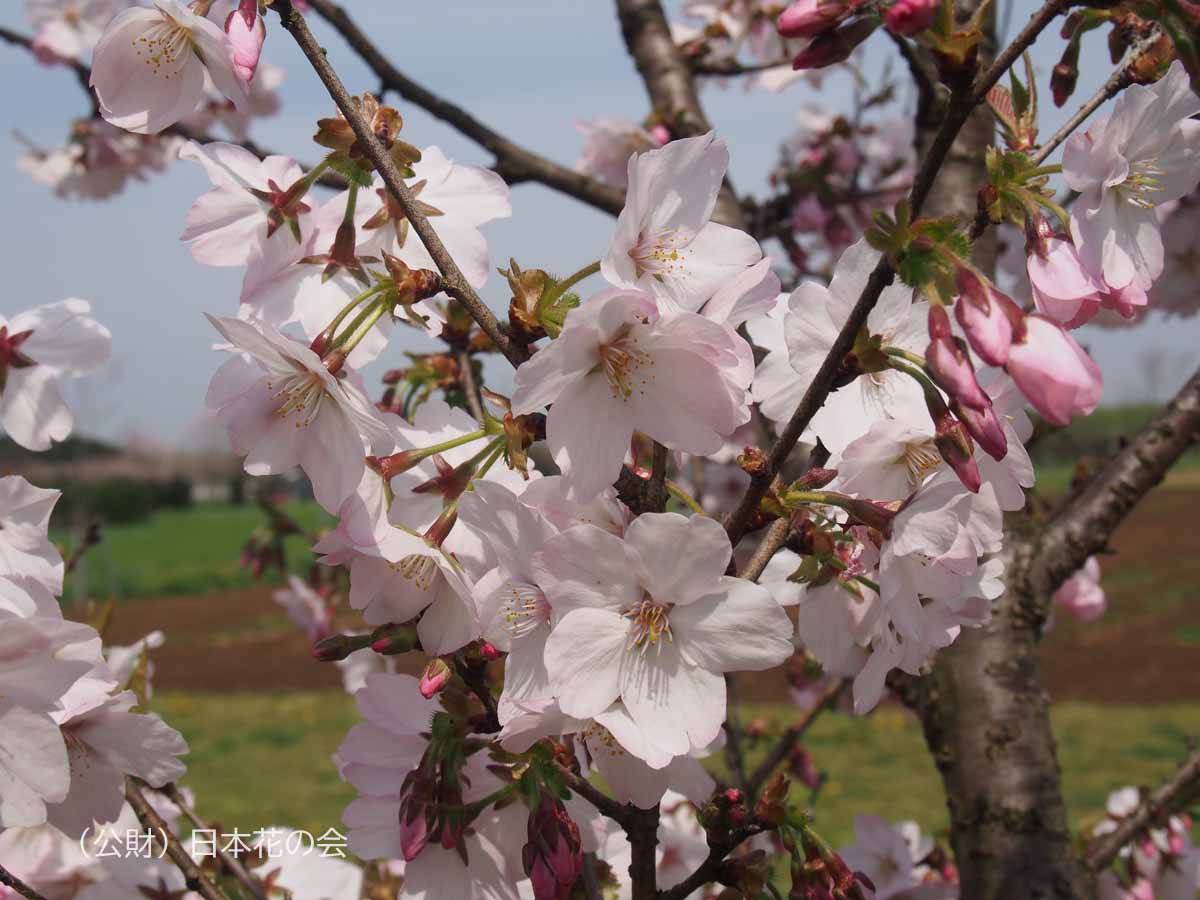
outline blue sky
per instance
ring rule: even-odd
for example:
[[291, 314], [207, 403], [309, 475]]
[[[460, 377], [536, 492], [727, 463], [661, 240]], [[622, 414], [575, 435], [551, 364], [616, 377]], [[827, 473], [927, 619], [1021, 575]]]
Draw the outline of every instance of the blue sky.
[[[47, 146], [63, 142], [69, 118], [85, 114], [89, 105], [69, 71], [41, 67], [18, 49], [0, 45], [0, 78], [7, 87], [0, 139], [0, 196], [5, 197], [5, 226], [0, 252], [8, 282], [0, 308], [7, 314], [69, 296], [85, 297], [114, 334], [114, 371], [90, 389], [78, 414], [82, 429], [121, 440], [135, 433], [171, 444], [193, 434], [209, 377], [219, 363], [202, 311], [230, 314], [236, 309], [239, 273], [196, 265], [178, 239], [189, 204], [209, 186], [198, 166], [176, 162], [168, 172], [103, 203], [65, 203], [31, 182], [14, 165], [22, 150], [14, 129]], [[574, 163], [581, 143], [573, 121], [596, 116], [640, 118], [648, 111], [645, 93], [623, 46], [610, 2], [455, 0], [452, 6], [404, 0], [342, 0], [352, 14], [407, 74], [467, 108], [498, 130], [563, 163]], [[494, 265], [516, 256], [522, 266], [568, 272], [603, 255], [613, 220], [537, 185], [513, 189], [514, 217], [486, 227]], [[797, 110], [805, 103], [844, 109], [849, 97], [848, 77], [834, 74], [819, 91], [802, 84], [780, 95], [711, 88], [703, 93], [710, 117], [731, 146], [732, 173], [739, 190], [761, 193], [780, 140], [794, 129]], [[1190, 375], [1196, 332], [1193, 323], [1152, 318], [1134, 330], [1085, 329], [1077, 334], [1099, 359], [1107, 378], [1106, 403], [1146, 399], [1154, 389], [1162, 397]], [[332, 106], [305, 61], [272, 18], [264, 58], [287, 69], [282, 113], [257, 123], [253, 136], [268, 147], [309, 162], [319, 156], [310, 140], [315, 118], [331, 114]], [[405, 138], [419, 146], [437, 144], [458, 161], [484, 164], [489, 155], [416, 108], [393, 100], [405, 117]], [[353, 91], [373, 89], [376, 81], [324, 24], [313, 22], [342, 77]], [[1085, 54], [1077, 97], [1086, 98], [1109, 74], [1101, 35], [1094, 34]], [[1052, 29], [1034, 57], [1043, 89], [1062, 45]], [[875, 71], [896, 53], [885, 38], [875, 36], [865, 65]], [[482, 294], [497, 309], [507, 301], [502, 279], [493, 275]], [[27, 32], [16, 2], [9, 1], [0, 15], [2, 24]], [[1151, 353], [1167, 360], [1158, 385], [1148, 383], [1146, 360]], [[1011, 20], [1018, 28], [1037, 4], [1024, 0], [1013, 5]], [[1065, 117], [1050, 106], [1046, 89], [1045, 134]], [[398, 344], [379, 366], [404, 364]], [[510, 380], [504, 365], [492, 367], [498, 388]]]

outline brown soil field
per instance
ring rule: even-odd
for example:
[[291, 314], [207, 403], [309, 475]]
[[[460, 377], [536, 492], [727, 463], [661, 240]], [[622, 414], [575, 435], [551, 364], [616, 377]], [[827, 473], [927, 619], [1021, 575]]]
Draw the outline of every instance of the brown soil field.
[[[1112, 553], [1101, 560], [1109, 607], [1101, 621], [1084, 625], [1059, 615], [1043, 644], [1043, 663], [1051, 698], [1118, 703], [1146, 703], [1200, 699], [1200, 491], [1174, 488], [1158, 490], [1145, 500], [1115, 535]], [[216, 691], [277, 691], [339, 687], [337, 668], [311, 659], [305, 639], [288, 621], [273, 600], [271, 587], [204, 596], [155, 598], [131, 601], [119, 607], [108, 639], [114, 643], [127, 643], [156, 628], [165, 633], [167, 643], [153, 654], [157, 690]], [[745, 675], [739, 679], [744, 700], [767, 701], [786, 698], [782, 677]], [[402, 659], [402, 668], [413, 671], [423, 664], [416, 658]]]

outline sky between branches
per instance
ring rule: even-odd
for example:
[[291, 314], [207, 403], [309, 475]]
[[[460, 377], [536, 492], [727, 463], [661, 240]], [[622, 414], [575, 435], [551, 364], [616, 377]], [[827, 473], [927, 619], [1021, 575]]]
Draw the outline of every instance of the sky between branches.
[[[210, 185], [198, 166], [181, 163], [103, 203], [65, 203], [15, 169], [22, 147], [14, 128], [44, 147], [63, 142], [70, 117], [86, 114], [88, 103], [68, 70], [40, 67], [18, 48], [0, 47], [0, 78], [6, 86], [0, 149], [0, 192], [6, 206], [1, 254], [8, 283], [0, 308], [6, 314], [71, 296], [87, 298], [114, 336], [114, 368], [76, 406], [81, 431], [121, 440], [135, 433], [165, 444], [194, 444], [200, 435], [223, 449], [220, 433], [200, 425], [205, 388], [220, 359], [210, 348], [215, 336], [201, 313], [234, 314], [242, 271], [198, 266], [178, 239], [189, 204]], [[598, 116], [639, 119], [647, 113], [645, 92], [621, 41], [611, 2], [455, 0], [452, 6], [408, 0], [342, 0], [356, 19], [406, 74], [468, 109], [501, 132], [556, 160], [573, 164], [582, 143], [573, 121]], [[709, 117], [732, 149], [731, 173], [740, 192], [765, 193], [765, 178], [802, 105], [848, 110], [851, 79], [842, 71], [826, 78], [820, 90], [802, 83], [779, 95], [744, 90], [739, 82], [703, 90]], [[494, 267], [514, 256], [522, 266], [568, 272], [604, 255], [613, 219], [532, 183], [513, 190], [514, 218], [485, 226]], [[1105, 404], [1166, 398], [1188, 377], [1194, 352], [1195, 322], [1154, 316], [1134, 329], [1082, 328], [1076, 336], [1091, 350], [1106, 375]], [[311, 138], [315, 118], [332, 114], [332, 104], [297, 49], [272, 15], [263, 59], [287, 69], [281, 114], [256, 122], [252, 134], [261, 144], [309, 163], [319, 158]], [[489, 163], [487, 153], [420, 110], [391, 98], [405, 116], [405, 138], [420, 147], [437, 144], [458, 162]], [[1049, 135], [1075, 107], [1055, 110], [1049, 99], [1048, 76], [1063, 47], [1055, 29], [1048, 29], [1033, 54], [1043, 101], [1042, 134]], [[376, 79], [315, 15], [310, 19], [346, 84], [357, 92], [376, 88]], [[1088, 98], [1112, 71], [1101, 34], [1086, 37], [1075, 102]], [[382, 360], [365, 373], [373, 392], [381, 370], [405, 363], [400, 350], [435, 346], [403, 328]], [[866, 45], [866, 75], [876, 77], [887, 62], [902, 73], [895, 50], [880, 31]], [[1035, 0], [1000, 0], [1000, 20], [1013, 32], [1037, 7]], [[494, 274], [481, 293], [496, 310], [503, 310], [508, 298], [503, 280]], [[0, 18], [2, 24], [28, 33], [18, 0], [6, 0]], [[499, 358], [488, 365], [489, 385], [502, 390], [512, 383], [507, 364]], [[1166, 359], [1158, 385], [1147, 379], [1145, 358], [1153, 350]]]

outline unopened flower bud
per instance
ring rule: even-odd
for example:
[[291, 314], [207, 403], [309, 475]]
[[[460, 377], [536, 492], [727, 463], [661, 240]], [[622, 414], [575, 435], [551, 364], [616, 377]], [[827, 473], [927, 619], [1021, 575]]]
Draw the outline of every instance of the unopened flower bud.
[[737, 465], [744, 471], [752, 477], [764, 475], [769, 471], [768, 459], [765, 453], [757, 447], [747, 446], [736, 459]]
[[651, 137], [659, 147], [664, 146], [672, 140], [671, 131], [663, 123], [656, 123], [649, 126], [647, 130]]
[[224, 22], [224, 30], [232, 45], [234, 70], [241, 79], [248, 83], [254, 78], [266, 36], [265, 23], [258, 13], [258, 0], [241, 0], [238, 8], [230, 13]]
[[578, 827], [557, 798], [544, 791], [538, 797], [537, 807], [529, 816], [527, 828], [527, 841], [522, 850], [522, 861], [525, 873], [530, 876], [535, 900], [566, 900], [582, 870], [582, 846]]
[[480, 654], [487, 662], [493, 662], [501, 657], [500, 651], [491, 642], [485, 641], [480, 646]]
[[1002, 424], [990, 404], [985, 410], [979, 410], [963, 405], [952, 399], [951, 407], [954, 414], [984, 451], [998, 461], [1003, 459], [1007, 453], [1007, 436]]
[[960, 294], [955, 306], [955, 316], [962, 327], [971, 346], [985, 363], [996, 366], [1005, 365], [1013, 338], [1023, 314], [1014, 301], [977, 273], [961, 266], [956, 274], [956, 284]]
[[790, 780], [787, 774], [783, 772], [777, 772], [763, 789], [754, 810], [756, 818], [775, 825], [781, 824], [787, 817], [787, 798], [790, 788]]
[[928, 394], [926, 398], [935, 426], [935, 444], [944, 461], [951, 467], [965, 487], [973, 493], [977, 493], [981, 485], [981, 477], [974, 457], [972, 441], [967, 430], [961, 422], [955, 418], [939, 396], [934, 404]]
[[442, 690], [450, 680], [452, 673], [450, 668], [445, 661], [439, 658], [435, 658], [428, 663], [419, 680], [419, 691], [425, 699], [430, 699]]
[[849, 15], [850, 5], [842, 0], [796, 0], [781, 13], [776, 21], [776, 28], [779, 34], [786, 38], [814, 37], [833, 28]]
[[418, 642], [418, 635], [415, 627], [408, 624], [401, 625], [386, 625], [376, 629], [371, 635], [371, 649], [375, 652], [382, 655], [396, 655], [408, 652], [415, 648]]
[[875, 28], [875, 23], [868, 19], [863, 18], [831, 31], [824, 32], [818, 36], [793, 59], [793, 70], [802, 70], [822, 68], [843, 61], [848, 58], [855, 48], [867, 38]]
[[313, 644], [311, 651], [312, 656], [317, 660], [325, 662], [339, 661], [347, 658], [351, 653], [369, 646], [372, 638], [369, 634], [359, 635], [334, 634], [320, 640]]
[[937, 0], [895, 0], [885, 11], [884, 20], [886, 26], [893, 34], [910, 36], [928, 28], [933, 22], [938, 5]]

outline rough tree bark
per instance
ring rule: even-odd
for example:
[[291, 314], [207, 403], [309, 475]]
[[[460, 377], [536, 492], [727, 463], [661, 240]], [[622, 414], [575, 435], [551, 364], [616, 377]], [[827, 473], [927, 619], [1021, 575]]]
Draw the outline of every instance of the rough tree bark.
[[[1027, 605], [1017, 588], [1031, 551], [1020, 534], [1006, 535], [1007, 593], [995, 602], [992, 624], [980, 629], [965, 629], [953, 645], [939, 653], [928, 677], [906, 683], [906, 695], [920, 716], [929, 749], [942, 776], [951, 820], [951, 840], [962, 883], [962, 896], [974, 900], [1028, 900], [1032, 898], [1081, 898], [1088, 895], [1088, 884], [1071, 842], [1046, 694], [1043, 688], [1038, 653], [1041, 622], [1022, 614]], [[957, 213], [967, 222], [975, 215], [977, 190], [987, 181], [983, 155], [995, 132], [990, 110], [981, 105], [964, 126], [934, 186], [926, 209], [933, 215]], [[989, 232], [976, 242], [973, 258], [984, 272], [994, 271], [996, 252], [995, 236]], [[935, 108], [918, 121], [918, 147], [927, 146], [941, 118]], [[989, 60], [995, 51], [994, 16], [989, 16], [982, 55]], [[966, 19], [976, 4], [959, 0], [959, 15]]]

